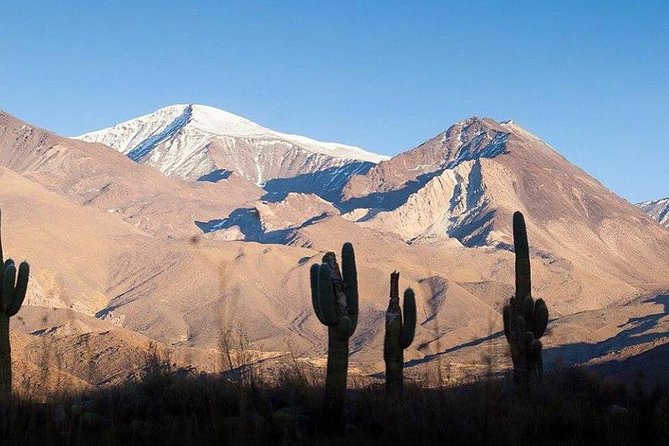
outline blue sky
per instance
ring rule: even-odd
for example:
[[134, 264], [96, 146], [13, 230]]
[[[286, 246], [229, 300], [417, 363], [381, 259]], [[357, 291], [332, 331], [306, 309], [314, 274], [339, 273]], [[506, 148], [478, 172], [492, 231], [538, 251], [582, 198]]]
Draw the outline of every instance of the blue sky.
[[413, 147], [456, 122], [472, 115], [514, 120], [558, 149], [562, 154], [631, 202], [668, 196], [669, 132], [669, 1], [504, 1], [340, 2], [308, 1], [240, 2], [98, 1], [39, 2], [4, 0], [0, 20], [0, 109], [61, 134], [74, 135], [101, 128], [173, 103], [202, 103], [234, 112], [273, 129], [361, 146], [369, 150], [391, 155]]

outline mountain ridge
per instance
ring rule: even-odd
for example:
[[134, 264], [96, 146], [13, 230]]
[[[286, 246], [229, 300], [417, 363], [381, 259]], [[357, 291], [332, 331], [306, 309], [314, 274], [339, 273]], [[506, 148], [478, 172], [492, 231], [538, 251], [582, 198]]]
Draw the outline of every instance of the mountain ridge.
[[669, 229], [669, 197], [664, 198], [652, 201], [647, 201], [636, 204], [636, 206], [649, 215], [659, 223]]
[[[336, 143], [321, 142], [302, 136], [283, 133], [268, 129], [240, 116], [212, 107], [196, 104], [178, 104], [169, 106], [115, 125], [111, 127], [80, 135], [76, 139], [105, 144], [125, 154], [135, 161], [148, 163], [167, 174], [189, 179], [195, 179], [221, 168], [234, 171], [259, 185], [275, 178], [283, 178], [345, 165], [354, 162], [374, 164], [388, 157], [367, 152], [359, 148]], [[273, 169], [275, 164], [283, 168]], [[242, 152], [241, 157], [235, 152]]]

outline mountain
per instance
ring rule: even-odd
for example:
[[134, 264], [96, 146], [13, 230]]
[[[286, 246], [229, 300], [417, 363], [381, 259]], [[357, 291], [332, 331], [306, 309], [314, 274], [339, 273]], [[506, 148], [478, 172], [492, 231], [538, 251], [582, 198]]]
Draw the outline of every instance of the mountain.
[[[343, 185], [351, 175], [364, 172], [386, 157], [367, 152], [359, 148], [333, 143], [324, 143], [302, 136], [285, 134], [268, 129], [234, 114], [208, 106], [193, 104], [168, 106], [146, 115], [100, 130], [78, 136], [80, 140], [105, 144], [125, 154], [132, 160], [154, 166], [167, 175], [193, 180], [214, 181], [233, 172], [260, 186], [266, 185], [269, 192], [280, 194], [290, 192], [319, 192], [321, 196], [338, 184]], [[296, 184], [284, 180], [296, 178]], [[323, 182], [329, 185], [324, 189]]]
[[265, 192], [249, 181], [234, 173], [216, 182], [207, 181], [193, 182], [166, 176], [151, 167], [136, 163], [106, 146], [62, 137], [24, 122], [0, 110], [0, 165], [12, 170], [85, 206], [91, 206], [118, 216], [149, 233], [173, 237], [193, 236], [201, 233], [194, 222], [198, 220], [207, 220], [232, 211], [247, 202], [260, 198]]
[[638, 207], [660, 223], [669, 229], [669, 197], [660, 200], [643, 202], [636, 205]]
[[[519, 209], [527, 216], [534, 258], [551, 266], [550, 270], [562, 278], [560, 297], [552, 308], [562, 314], [595, 309], [666, 288], [666, 266], [669, 262], [669, 236], [644, 213], [610, 191], [580, 169], [574, 166], [547, 144], [512, 122], [498, 123], [492, 119], [475, 117], [460, 122], [415, 148], [380, 163], [364, 174], [353, 176], [343, 189], [340, 197], [327, 209], [307, 197], [290, 196], [277, 203], [259, 202], [207, 223], [206, 231], [223, 232], [225, 238], [312, 247], [320, 245], [319, 230], [329, 222], [345, 219], [355, 223], [350, 230], [352, 234], [360, 227], [396, 237], [402, 242], [416, 246], [439, 246], [456, 244], [470, 248], [512, 250], [511, 215]], [[557, 293], [552, 279], [545, 282], [547, 295]], [[283, 223], [276, 224], [281, 214]]]
[[[223, 333], [241, 329], [259, 358], [277, 358], [292, 352], [302, 361], [321, 365], [328, 333], [312, 313], [309, 288], [309, 267], [328, 251], [338, 251], [346, 240], [355, 244], [361, 295], [359, 326], [351, 341], [351, 365], [362, 374], [382, 370], [383, 326], [391, 271], [401, 271], [401, 286], [415, 288], [419, 318], [415, 343], [406, 351], [407, 367], [418, 375], [445, 360], [452, 376], [473, 375], [484, 369], [481, 346], [497, 348], [494, 358], [501, 369], [508, 366], [499, 313], [514, 287], [510, 231], [512, 210], [526, 212], [532, 255], [534, 294], [547, 300], [552, 319], [546, 342], [553, 359], [563, 354], [573, 362], [585, 362], [620, 351], [631, 352], [630, 345], [657, 341], [654, 332], [666, 323], [656, 313], [664, 301], [647, 300], [669, 288], [669, 233], [638, 209], [620, 199], [517, 124], [474, 118], [460, 122], [422, 145], [339, 182], [330, 198], [284, 187], [274, 194], [235, 171], [213, 172], [206, 179], [168, 175], [102, 144], [62, 137], [0, 112], [0, 197], [6, 253], [34, 264], [23, 320], [12, 325], [12, 335], [17, 339], [16, 358], [28, 372], [38, 367], [41, 353], [58, 352], [64, 362], [53, 366], [78, 385], [104, 385], [135, 374], [149, 343], [154, 342], [185, 364], [202, 371], [217, 370]], [[99, 353], [103, 368], [89, 376], [86, 364], [92, 355], [76, 356], [78, 347], [87, 345]], [[600, 328], [602, 313], [616, 324]], [[305, 173], [281, 181], [307, 181]], [[648, 318], [649, 323], [637, 328], [634, 318]], [[627, 338], [628, 330], [643, 337]]]
[[[535, 256], [552, 262], [557, 269], [565, 267], [565, 277], [577, 287], [561, 303], [571, 302], [572, 309], [585, 309], [608, 304], [635, 293], [628, 286], [663, 282], [660, 278], [669, 263], [669, 237], [647, 215], [610, 191], [589, 175], [569, 162], [551, 147], [513, 122], [498, 123], [491, 119], [474, 117], [460, 122], [415, 148], [380, 163], [365, 174], [352, 177], [343, 191], [342, 206], [347, 212], [344, 217], [366, 227], [393, 232], [409, 243], [418, 244], [445, 237], [454, 238], [469, 247], [494, 247], [511, 250], [511, 216], [516, 209], [522, 211], [530, 223], [528, 229]], [[604, 296], [593, 288], [607, 289]]]

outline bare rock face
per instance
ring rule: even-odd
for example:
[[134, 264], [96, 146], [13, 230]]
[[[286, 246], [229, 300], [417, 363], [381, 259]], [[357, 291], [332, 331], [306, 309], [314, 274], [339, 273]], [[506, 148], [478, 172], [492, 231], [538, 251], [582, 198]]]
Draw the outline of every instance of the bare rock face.
[[508, 130], [489, 118], [482, 119], [474, 117], [454, 125], [447, 130], [413, 149], [398, 155], [389, 160], [381, 162], [366, 174], [353, 177], [343, 191], [342, 201], [346, 202], [355, 199], [359, 199], [358, 203], [367, 203], [361, 198], [367, 198], [370, 204], [375, 204], [374, 198], [377, 196], [382, 208], [392, 206], [394, 200], [383, 199], [377, 194], [400, 191], [405, 194], [395, 194], [399, 197], [416, 190], [440, 172], [447, 169], [453, 169], [464, 162], [484, 158], [492, 158], [505, 152], [509, 134]]
[[347, 217], [367, 225], [387, 228], [409, 241], [442, 237], [454, 237], [467, 246], [479, 246], [490, 244], [491, 220], [495, 213], [495, 207], [491, 205], [491, 194], [499, 189], [497, 184], [490, 184], [494, 176], [506, 176], [502, 165], [494, 173], [489, 166], [497, 166], [496, 160], [510, 154], [512, 132], [509, 124], [501, 125], [490, 119], [470, 118], [454, 125], [447, 130], [415, 148], [377, 165], [366, 174], [352, 177], [343, 191], [341, 207], [348, 212]]
[[641, 216], [626, 203], [584, 172], [571, 164], [548, 145], [512, 122], [499, 124], [490, 119], [469, 118], [413, 149], [379, 164], [366, 174], [352, 177], [343, 191], [342, 208], [355, 211], [356, 221], [372, 224], [376, 221], [410, 241], [426, 237], [453, 236], [468, 246], [494, 245], [509, 242], [508, 225], [495, 225], [492, 216], [508, 215], [516, 208], [530, 214], [537, 226], [557, 220], [588, 221], [590, 228], [608, 219], [621, 219], [635, 223]]
[[662, 225], [669, 228], [669, 197], [654, 201], [644, 202], [637, 204], [640, 209], [648, 214]]

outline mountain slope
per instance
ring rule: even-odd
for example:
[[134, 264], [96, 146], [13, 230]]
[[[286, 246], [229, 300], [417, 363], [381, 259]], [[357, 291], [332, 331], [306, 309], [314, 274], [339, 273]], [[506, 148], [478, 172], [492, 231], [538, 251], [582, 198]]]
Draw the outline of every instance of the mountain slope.
[[[23, 319], [21, 331], [37, 336], [44, 332], [53, 333], [48, 345], [67, 346], [59, 336], [71, 336], [68, 322], [50, 313], [52, 307], [75, 310], [67, 320], [80, 321], [83, 315], [94, 316], [122, 328], [113, 336], [101, 333], [102, 338], [90, 339], [90, 348], [99, 348], [107, 342], [106, 351], [116, 352], [119, 361], [138, 353], [118, 351], [136, 346], [126, 344], [135, 332], [177, 348], [216, 349], [224, 329], [243, 329], [255, 346], [265, 351], [286, 349], [286, 341], [295, 353], [319, 357], [326, 338], [325, 333], [310, 311], [308, 272], [311, 263], [317, 261], [326, 249], [338, 249], [344, 236], [354, 241], [359, 248], [361, 289], [366, 290], [366, 299], [362, 306], [361, 324], [365, 326], [356, 337], [357, 360], [365, 368], [372, 367], [378, 352], [375, 346], [381, 334], [376, 323], [384, 308], [387, 294], [385, 283], [377, 283], [387, 268], [400, 267], [405, 271], [424, 271], [421, 265], [424, 253], [405, 245], [398, 251], [395, 238], [386, 239], [346, 221], [336, 224], [337, 234], [325, 226], [331, 237], [322, 237], [318, 250], [286, 246], [270, 246], [240, 242], [222, 242], [204, 239], [182, 240], [152, 236], [110, 213], [91, 207], [85, 207], [6, 168], [0, 168], [0, 192], [4, 221], [6, 253], [18, 259], [28, 259], [34, 267], [28, 297], [24, 313], [30, 314], [38, 310], [45, 318]], [[402, 252], [408, 263], [377, 257], [376, 248], [383, 252]], [[477, 327], [448, 326], [448, 333], [479, 333]], [[273, 212], [280, 221], [291, 216], [291, 209], [283, 210], [281, 205], [272, 205]], [[121, 365], [106, 370], [116, 379]], [[404, 278], [406, 284], [415, 282], [414, 274], [407, 273]], [[41, 345], [37, 339], [26, 338], [25, 345]], [[76, 363], [68, 371], [74, 373], [83, 365]], [[301, 206], [300, 196], [291, 196], [297, 206]], [[323, 212], [330, 209], [325, 201], [320, 200]], [[98, 381], [113, 378], [101, 372]], [[28, 358], [35, 358], [35, 353], [27, 350]], [[485, 312], [486, 303], [477, 303]]]
[[[498, 123], [490, 119], [471, 118], [459, 123], [414, 149], [379, 164], [364, 175], [353, 177], [343, 191], [342, 206], [347, 213], [345, 217], [367, 227], [394, 232], [410, 243], [430, 243], [434, 238], [451, 237], [470, 247], [494, 246], [509, 250], [512, 242], [509, 222], [515, 209], [522, 211], [530, 223], [528, 228], [536, 257], [569, 263], [570, 275], [583, 276], [577, 280], [584, 291], [591, 287], [590, 294], [600, 295], [602, 285], [610, 294], [602, 300], [581, 302], [573, 295], [574, 306], [602, 305], [634, 293], [628, 286], [661, 289], [666, 280], [661, 279], [669, 262], [669, 236], [647, 216], [569, 162], [541, 140], [512, 122]], [[617, 282], [628, 284], [619, 289]]]
[[[58, 350], [67, 347], [70, 332], [83, 324], [93, 326], [92, 316], [102, 319], [96, 349], [108, 341], [134, 349], [146, 345], [147, 337], [176, 349], [197, 349], [216, 353], [225, 330], [242, 329], [255, 349], [270, 352], [290, 351], [318, 363], [326, 350], [327, 331], [314, 316], [310, 303], [309, 268], [328, 251], [338, 251], [345, 240], [355, 243], [361, 298], [359, 327], [351, 341], [352, 365], [368, 372], [383, 368], [381, 349], [390, 271], [400, 270], [402, 286], [416, 289], [419, 320], [415, 341], [405, 356], [416, 368], [467, 352], [468, 362], [482, 351], [477, 347], [491, 340], [502, 343], [500, 308], [513, 292], [514, 255], [510, 250], [511, 213], [520, 209], [526, 214], [532, 251], [533, 293], [547, 301], [556, 327], [566, 315], [616, 307], [632, 319], [638, 310], [628, 302], [669, 288], [669, 234], [642, 212], [623, 201], [543, 143], [514, 124], [477, 119], [466, 120], [414, 150], [380, 163], [366, 174], [352, 177], [343, 192], [330, 202], [308, 193], [281, 193], [268, 199], [255, 183], [221, 168], [194, 182], [168, 176], [103, 145], [60, 137], [0, 113], [0, 192], [9, 254], [35, 263], [28, 303], [38, 309], [21, 330], [28, 346], [46, 332], [61, 336]], [[38, 322], [51, 306], [77, 310], [72, 323], [54, 318], [54, 324]], [[578, 330], [589, 330], [592, 318], [575, 318]], [[562, 335], [548, 340], [552, 347], [575, 341]], [[112, 336], [102, 335], [110, 324], [118, 328]], [[113, 367], [114, 375], [94, 380], [117, 379], [118, 367]], [[620, 328], [610, 327], [607, 337]]]
[[354, 165], [353, 173], [363, 172], [386, 157], [366, 152], [359, 148], [332, 143], [323, 143], [301, 136], [285, 134], [264, 128], [242, 117], [211, 107], [194, 104], [168, 106], [143, 116], [100, 130], [82, 135], [77, 138], [86, 141], [103, 143], [125, 154], [134, 161], [145, 163], [157, 168], [167, 175], [196, 180], [219, 170], [233, 171], [250, 181], [259, 185], [278, 178], [286, 178]]
[[238, 175], [232, 174], [216, 181], [189, 182], [166, 176], [152, 168], [134, 162], [106, 146], [62, 137], [24, 122], [0, 110], [0, 165], [12, 170], [50, 189], [66, 196], [86, 206], [92, 206], [118, 216], [150, 233], [166, 236], [192, 236], [202, 233], [195, 224], [195, 220], [207, 220], [231, 211], [248, 201], [257, 199], [264, 193], [261, 189]]
[[636, 205], [638, 207], [660, 223], [662, 225], [669, 228], [669, 197], [654, 201], [643, 202]]
[[552, 148], [514, 123], [498, 123], [490, 119], [471, 118], [459, 123], [414, 149], [382, 162], [365, 174], [352, 177], [332, 207], [325, 207], [312, 196], [291, 194], [274, 203], [258, 201], [219, 218], [199, 223], [212, 237], [309, 247], [322, 246], [324, 240], [330, 240], [335, 226], [342, 225], [342, 217], [354, 223], [347, 231], [352, 240], [361, 226], [375, 233], [398, 237], [392, 244], [408, 243], [420, 250], [428, 246], [439, 246], [452, 250], [456, 246], [512, 250], [511, 215], [519, 209], [527, 216], [534, 260], [549, 264], [556, 276], [545, 281], [544, 295], [556, 298], [554, 308], [561, 314], [600, 308], [669, 288], [666, 266], [669, 262], [669, 235], [644, 214], [569, 162]]

